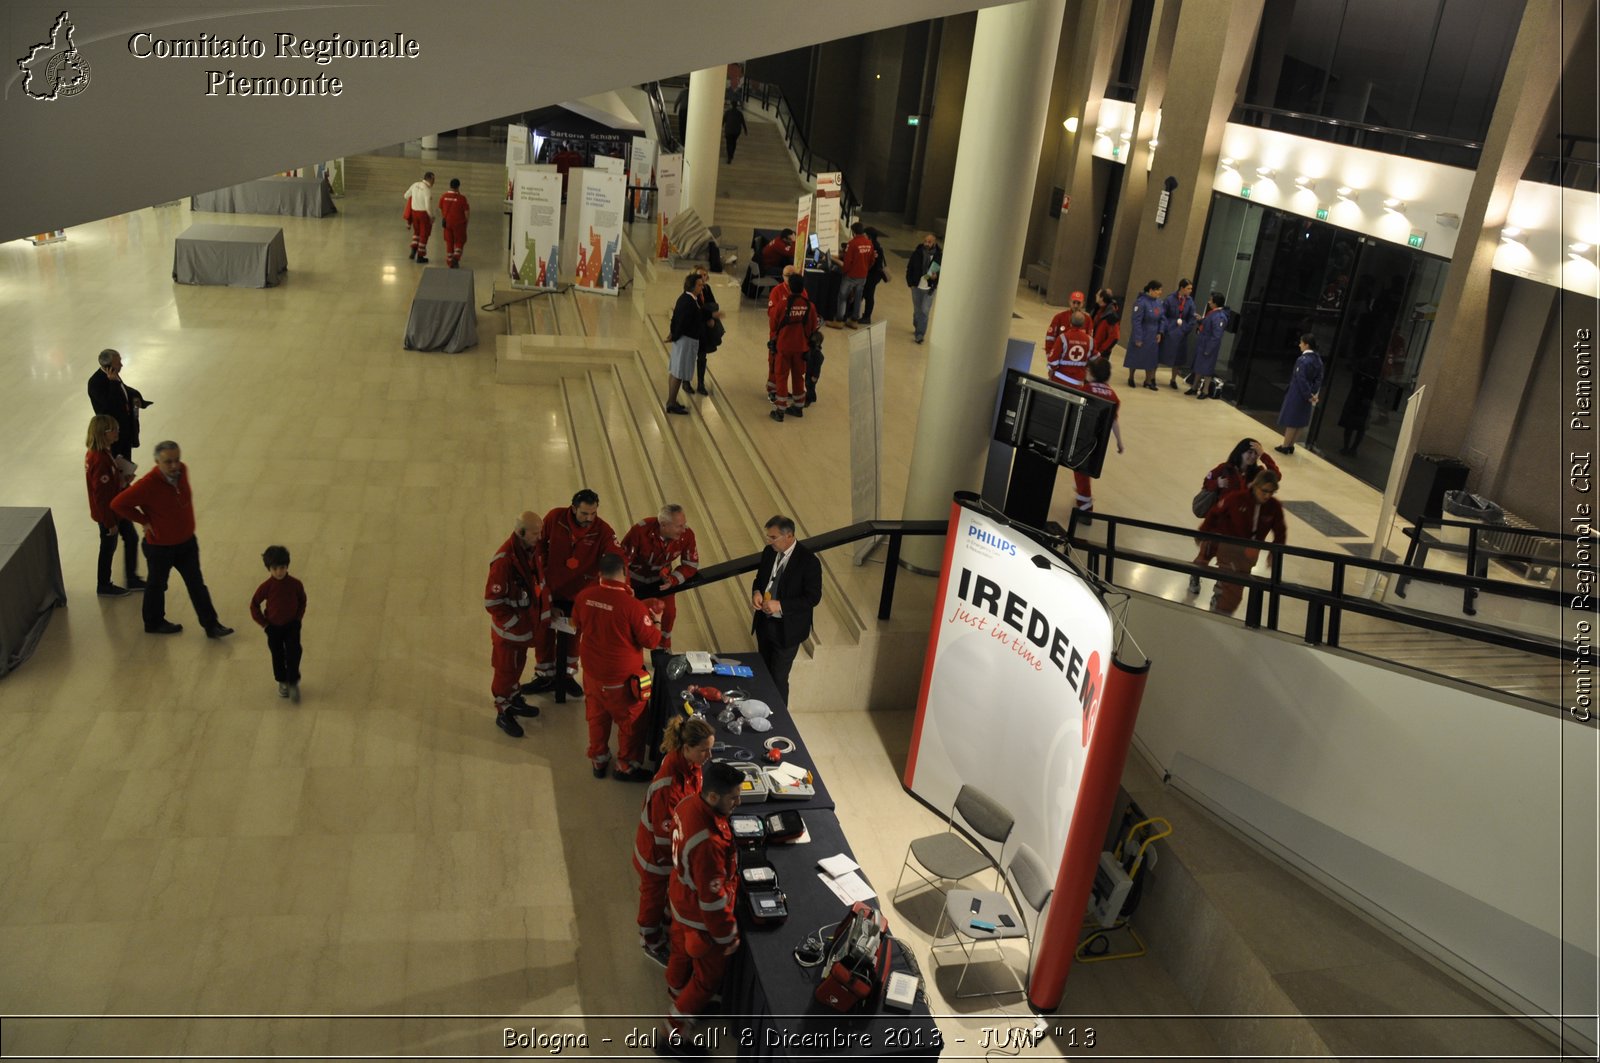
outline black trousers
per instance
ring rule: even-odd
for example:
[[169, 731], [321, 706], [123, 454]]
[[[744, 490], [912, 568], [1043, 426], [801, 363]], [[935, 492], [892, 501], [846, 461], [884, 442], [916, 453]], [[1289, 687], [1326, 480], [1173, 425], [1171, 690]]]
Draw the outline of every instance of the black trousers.
[[298, 620], [284, 625], [265, 624], [265, 633], [271, 655], [274, 679], [281, 683], [298, 683], [300, 679], [300, 664], [302, 656], [301, 636], [301, 625]]
[[863, 324], [871, 321], [875, 306], [875, 289], [882, 280], [874, 274], [869, 276], [864, 291], [862, 313], [860, 320]]
[[97, 588], [102, 588], [112, 584], [111, 572], [113, 558], [120, 538], [124, 546], [124, 565], [126, 580], [131, 581], [137, 577], [138, 537], [131, 522], [119, 519], [116, 524], [110, 527], [99, 525], [100, 539], [97, 569]]
[[739, 134], [735, 134], [726, 136], [727, 162], [731, 163], [733, 159]]
[[143, 620], [147, 630], [165, 622], [165, 598], [170, 574], [175, 568], [184, 581], [199, 622], [204, 629], [218, 625], [218, 617], [201, 571], [199, 546], [197, 536], [183, 543], [169, 546], [152, 544], [146, 539], [143, 547], [147, 562], [147, 584], [143, 604]]
[[789, 678], [793, 663], [799, 650], [799, 644], [785, 647], [778, 643], [778, 626], [775, 621], [758, 619], [756, 632], [759, 655], [772, 677], [787, 708], [789, 700]]

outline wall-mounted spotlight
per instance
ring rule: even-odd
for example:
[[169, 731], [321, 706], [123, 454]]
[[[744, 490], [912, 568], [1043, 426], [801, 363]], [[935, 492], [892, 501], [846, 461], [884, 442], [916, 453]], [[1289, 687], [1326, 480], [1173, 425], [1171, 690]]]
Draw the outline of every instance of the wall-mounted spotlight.
[[1383, 205], [1386, 210], [1398, 213], [1404, 213], [1407, 204], [1395, 197], [1390, 197], [1383, 200]]
[[1582, 242], [1577, 242], [1569, 245], [1570, 252], [1577, 255], [1587, 255], [1592, 249], [1592, 245]]
[[1236, 165], [1235, 161], [1232, 157], [1226, 156], [1222, 156], [1219, 160], [1219, 165], [1225, 168], [1234, 169]]
[[1072, 133], [1076, 133], [1079, 127], [1079, 120], [1077, 116], [1072, 116], [1067, 118], [1063, 121], [1063, 125], [1067, 132]]
[[1264, 166], [1256, 168], [1255, 172], [1257, 176], [1266, 179], [1270, 179], [1276, 176], [1277, 170]]
[[1349, 201], [1353, 199], [1356, 191], [1349, 186], [1340, 186], [1336, 188], [1336, 194], [1339, 199]]
[[1312, 179], [1308, 176], [1303, 174], [1295, 177], [1294, 182], [1296, 185], [1302, 188], [1307, 188], [1311, 183]]
[[1503, 240], [1517, 240], [1523, 235], [1523, 231], [1520, 227], [1512, 226], [1505, 226], [1500, 233]]

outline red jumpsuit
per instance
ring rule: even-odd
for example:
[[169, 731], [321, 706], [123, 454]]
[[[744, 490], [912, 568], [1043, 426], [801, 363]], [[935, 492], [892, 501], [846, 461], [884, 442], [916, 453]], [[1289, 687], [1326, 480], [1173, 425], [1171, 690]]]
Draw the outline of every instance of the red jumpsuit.
[[669, 882], [669, 897], [672, 916], [671, 953], [666, 978], [673, 1001], [667, 1023], [679, 1030], [704, 1012], [719, 987], [726, 965], [725, 950], [739, 942], [734, 910], [738, 880], [736, 848], [727, 818], [708, 805], [699, 794], [691, 794], [679, 803], [672, 815], [672, 870]]
[[[1092, 479], [1081, 472], [1074, 471], [1074, 477], [1076, 493], [1076, 508], [1081, 511], [1093, 512]], [[1096, 381], [1091, 381], [1076, 389], [1111, 401], [1120, 414], [1120, 401], [1114, 390], [1109, 385]]]
[[[546, 600], [536, 635], [536, 675], [548, 678], [555, 677], [556, 631], [550, 624], [552, 606], [569, 611], [578, 593], [598, 580], [598, 562], [602, 553], [622, 553], [613, 531], [605, 521], [596, 516], [586, 528], [578, 525], [569, 506], [550, 510], [543, 520], [537, 547], [538, 569], [544, 582]], [[567, 648], [566, 671], [569, 676], [575, 674], [580, 650], [579, 637], [571, 636]]]
[[[1270, 533], [1276, 543], [1286, 542], [1286, 529], [1282, 507], [1275, 497], [1270, 497], [1264, 502], [1258, 502], [1252, 489], [1245, 485], [1218, 500], [1199, 527], [1203, 532], [1264, 541]], [[1244, 575], [1252, 571], [1259, 551], [1234, 544], [1218, 543], [1215, 549], [1219, 569]], [[1211, 604], [1212, 611], [1231, 615], [1240, 603], [1244, 590], [1241, 584], [1219, 580], [1215, 587]]]
[[426, 258], [427, 245], [432, 231], [431, 200], [431, 187], [424, 181], [417, 181], [405, 193], [411, 208], [410, 222], [412, 233], [410, 249], [413, 257]]
[[438, 207], [442, 220], [448, 267], [458, 268], [463, 248], [467, 238], [467, 229], [470, 206], [467, 198], [458, 191], [451, 189], [439, 197]]
[[1091, 321], [1093, 332], [1093, 354], [1109, 358], [1111, 350], [1120, 337], [1120, 317], [1113, 306], [1107, 305], [1096, 310]]
[[491, 561], [485, 592], [485, 607], [491, 618], [493, 682], [491, 687], [497, 712], [505, 712], [518, 692], [528, 649], [532, 645], [536, 626], [536, 603], [541, 599], [536, 556], [514, 533], [502, 546]]
[[1094, 351], [1093, 338], [1087, 330], [1070, 326], [1070, 316], [1075, 311], [1065, 311], [1055, 316], [1046, 332], [1045, 347], [1049, 378], [1055, 382], [1082, 389], [1087, 382], [1087, 363]]
[[702, 780], [702, 767], [689, 763], [679, 749], [666, 754], [646, 794], [636, 835], [634, 864], [640, 878], [640, 901], [638, 924], [643, 945], [649, 947], [659, 943], [668, 923], [666, 911], [669, 878], [672, 868], [671, 832], [673, 811], [686, 796], [698, 796]]
[[[772, 339], [770, 323], [775, 307], [781, 306], [790, 294], [786, 283], [780, 283], [770, 290], [767, 308], [767, 315], [769, 319], [769, 340]], [[768, 376], [766, 382], [767, 397], [771, 403], [776, 403], [776, 355], [775, 346], [769, 342], [768, 355]]]
[[763, 246], [761, 253], [762, 266], [765, 271], [772, 272], [781, 271], [783, 266], [793, 263], [795, 254], [795, 242], [791, 239], [786, 240], [780, 237], [773, 239]]
[[609, 742], [613, 722], [618, 726], [618, 769], [628, 771], [643, 760], [643, 737], [638, 731], [646, 702], [635, 695], [631, 679], [641, 672], [643, 651], [658, 646], [662, 635], [653, 615], [625, 583], [602, 581], [580, 592], [572, 606], [571, 621], [581, 637], [581, 658], [589, 737], [587, 754], [596, 769], [610, 761]]
[[[1243, 486], [1247, 486], [1256, 472], [1248, 467], [1238, 467], [1225, 460], [1213, 468], [1203, 480], [1202, 490], [1217, 492], [1218, 501]], [[1202, 542], [1193, 563], [1207, 567], [1216, 553], [1211, 542]], [[1281, 483], [1281, 471], [1276, 463], [1269, 455], [1261, 454], [1259, 458], [1260, 465], [1279, 476]]]
[[[637, 522], [625, 536], [621, 545], [628, 562], [628, 572], [636, 594], [643, 594], [646, 590], [667, 589], [681, 585], [697, 573], [699, 561], [694, 532], [686, 527], [678, 538], [669, 542], [660, 535], [660, 519], [652, 517]], [[669, 650], [676, 616], [676, 594], [664, 597], [665, 607], [660, 619], [661, 635], [660, 649]]]
[[776, 351], [770, 381], [776, 407], [781, 413], [792, 405], [804, 408], [806, 390], [805, 379], [806, 359], [810, 350], [810, 337], [817, 330], [819, 322], [817, 311], [806, 293], [787, 293], [771, 305], [769, 311], [769, 324]]

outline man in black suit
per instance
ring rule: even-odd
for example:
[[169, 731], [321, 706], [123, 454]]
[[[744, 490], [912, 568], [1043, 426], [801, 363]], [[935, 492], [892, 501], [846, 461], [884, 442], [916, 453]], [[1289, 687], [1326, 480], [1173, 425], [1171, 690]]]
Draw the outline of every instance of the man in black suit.
[[811, 632], [813, 610], [820, 602], [822, 590], [822, 569], [816, 555], [796, 541], [794, 520], [784, 516], [774, 516], [765, 523], [766, 544], [752, 586], [753, 626], [761, 658], [771, 674], [785, 703], [789, 702], [789, 674], [800, 645]]

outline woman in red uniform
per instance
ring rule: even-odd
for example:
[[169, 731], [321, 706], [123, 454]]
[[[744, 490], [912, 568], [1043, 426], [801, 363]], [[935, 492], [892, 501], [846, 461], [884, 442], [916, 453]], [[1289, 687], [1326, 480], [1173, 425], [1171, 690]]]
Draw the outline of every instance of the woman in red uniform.
[[[1275, 497], [1279, 486], [1279, 474], [1262, 468], [1247, 485], [1220, 499], [1213, 507], [1199, 528], [1203, 532], [1265, 542], [1269, 532], [1276, 543], [1285, 543], [1287, 538], [1282, 506]], [[1244, 576], [1251, 571], [1259, 554], [1258, 550], [1231, 543], [1216, 543], [1215, 554], [1220, 569]], [[1212, 611], [1230, 615], [1235, 611], [1243, 595], [1243, 584], [1219, 580], [1215, 586], [1211, 606]]]
[[[1249, 484], [1260, 471], [1270, 471], [1281, 478], [1280, 470], [1261, 442], [1251, 438], [1245, 438], [1238, 442], [1225, 461], [1214, 467], [1205, 477], [1201, 490], [1215, 492], [1216, 501]], [[1210, 543], [1203, 543], [1193, 563], [1206, 567], [1214, 555]], [[1198, 594], [1200, 590], [1200, 576], [1190, 576], [1188, 588], [1189, 594]]]
[[642, 947], [652, 960], [666, 967], [669, 954], [668, 936], [665, 930], [668, 883], [672, 865], [671, 828], [672, 811], [683, 798], [700, 793], [703, 765], [710, 759], [715, 740], [712, 726], [701, 716], [676, 715], [667, 724], [661, 749], [665, 756], [647, 791], [636, 836], [634, 863], [640, 878], [640, 904], [638, 922]]
[[[119, 439], [120, 429], [117, 420], [109, 415], [100, 414], [91, 418], [87, 432], [85, 468], [90, 514], [99, 527], [100, 543], [97, 572], [97, 594], [106, 597], [121, 597], [144, 587], [144, 581], [137, 575], [138, 539], [131, 522], [120, 518], [111, 510], [110, 501], [128, 484], [129, 479], [118, 466], [111, 449]], [[123, 544], [126, 587], [113, 584], [111, 577], [112, 560], [120, 537]]]

